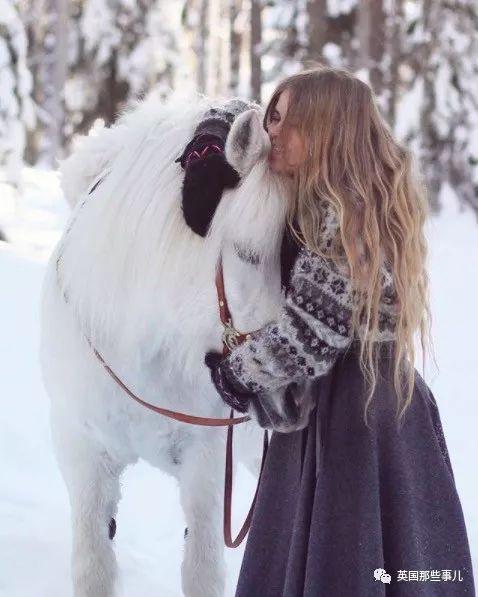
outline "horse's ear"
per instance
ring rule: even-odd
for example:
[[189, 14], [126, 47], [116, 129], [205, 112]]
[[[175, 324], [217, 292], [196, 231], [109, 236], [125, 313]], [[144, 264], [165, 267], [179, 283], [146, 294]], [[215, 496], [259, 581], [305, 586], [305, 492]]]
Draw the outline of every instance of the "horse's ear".
[[260, 112], [255, 109], [250, 109], [238, 116], [235, 120], [232, 126], [226, 141], [225, 150], [225, 156], [230, 165], [242, 176], [247, 174], [258, 160], [266, 154], [270, 148], [270, 144], [268, 136], [262, 125], [262, 117]]

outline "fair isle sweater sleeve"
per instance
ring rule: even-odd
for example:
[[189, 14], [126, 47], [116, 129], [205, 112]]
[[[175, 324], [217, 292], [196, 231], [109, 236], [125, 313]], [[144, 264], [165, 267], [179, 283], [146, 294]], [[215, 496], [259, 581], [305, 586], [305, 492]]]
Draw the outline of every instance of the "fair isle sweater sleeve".
[[[289, 289], [279, 318], [257, 331], [250, 334], [250, 338], [231, 352], [222, 362], [223, 371], [233, 386], [240, 392], [269, 393], [294, 382], [321, 377], [329, 371], [341, 352], [345, 351], [353, 340], [352, 315], [354, 293], [347, 273], [328, 260], [302, 247], [293, 267]], [[379, 326], [379, 342], [394, 339], [395, 296], [391, 278], [384, 267], [382, 273], [383, 290]], [[329, 243], [337, 228], [337, 220], [329, 210], [323, 223], [321, 247]]]

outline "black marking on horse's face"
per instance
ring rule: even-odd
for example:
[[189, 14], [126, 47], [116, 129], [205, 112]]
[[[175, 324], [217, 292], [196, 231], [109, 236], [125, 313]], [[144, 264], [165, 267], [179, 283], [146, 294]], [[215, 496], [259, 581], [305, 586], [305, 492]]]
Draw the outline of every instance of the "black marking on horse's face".
[[241, 260], [246, 262], [254, 266], [258, 266], [260, 262], [260, 256], [251, 249], [245, 248], [240, 245], [236, 242], [234, 245], [234, 249], [237, 255]]
[[225, 188], [233, 188], [241, 181], [238, 174], [221, 154], [211, 154], [204, 159], [192, 162], [187, 169], [183, 183], [183, 192], [182, 207], [186, 224], [198, 235], [205, 237]]

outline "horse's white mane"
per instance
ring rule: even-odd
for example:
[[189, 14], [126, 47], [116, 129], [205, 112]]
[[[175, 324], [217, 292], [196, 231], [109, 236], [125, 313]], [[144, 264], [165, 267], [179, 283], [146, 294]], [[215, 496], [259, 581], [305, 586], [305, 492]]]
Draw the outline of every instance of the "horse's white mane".
[[[163, 325], [187, 316], [191, 302], [205, 300], [196, 280], [212, 279], [217, 258], [225, 242], [240, 241], [266, 261], [269, 255], [276, 253], [282, 232], [285, 204], [284, 189], [279, 179], [271, 174], [263, 154], [237, 188], [224, 193], [206, 239], [199, 237], [184, 222], [181, 205], [181, 190], [184, 173], [176, 160], [182, 152], [205, 111], [216, 102], [202, 96], [183, 98], [176, 96], [163, 103], [154, 98], [144, 100], [123, 114], [114, 126], [85, 139], [74, 154], [61, 164], [62, 184], [70, 204], [74, 206], [71, 222], [53, 258], [58, 261], [59, 283], [92, 339], [98, 336], [118, 339], [121, 334], [128, 339], [153, 336], [155, 322], [161, 321]], [[88, 196], [91, 186], [103, 177], [101, 184]], [[214, 292], [213, 286], [204, 293]]]

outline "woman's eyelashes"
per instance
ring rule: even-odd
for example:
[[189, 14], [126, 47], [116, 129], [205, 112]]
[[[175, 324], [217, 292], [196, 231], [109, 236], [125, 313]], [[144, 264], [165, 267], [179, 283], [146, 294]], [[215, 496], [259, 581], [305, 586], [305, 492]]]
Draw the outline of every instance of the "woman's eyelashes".
[[274, 110], [271, 114], [270, 118], [270, 122], [279, 122], [280, 120], [280, 114], [276, 111], [278, 110]]

